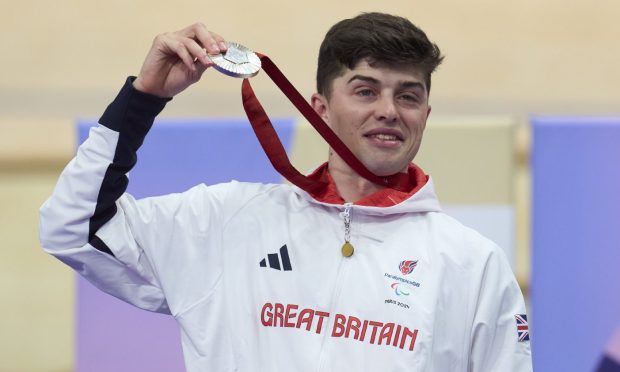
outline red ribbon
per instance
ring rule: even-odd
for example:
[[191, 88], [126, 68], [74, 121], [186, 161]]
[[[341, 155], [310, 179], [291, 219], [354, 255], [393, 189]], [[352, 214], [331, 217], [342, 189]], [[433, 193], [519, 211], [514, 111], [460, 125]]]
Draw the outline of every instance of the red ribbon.
[[[374, 183], [393, 188], [400, 191], [406, 191], [409, 183], [408, 175], [404, 173], [398, 173], [394, 175], [382, 177], [376, 175], [366, 168], [313, 109], [271, 60], [267, 56], [257, 53], [262, 63], [262, 68], [271, 79], [340, 157], [354, 170], [361, 176]], [[244, 79], [242, 86], [242, 95], [243, 105], [249, 120], [263, 150], [276, 170], [289, 181], [313, 195], [328, 185], [326, 182], [311, 179], [302, 174], [292, 165], [280, 140], [269, 118], [254, 93], [248, 79]]]

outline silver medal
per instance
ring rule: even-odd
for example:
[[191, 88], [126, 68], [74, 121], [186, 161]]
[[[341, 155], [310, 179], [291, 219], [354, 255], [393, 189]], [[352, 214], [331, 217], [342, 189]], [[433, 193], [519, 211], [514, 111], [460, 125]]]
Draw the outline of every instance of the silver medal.
[[225, 75], [242, 78], [247, 78], [255, 76], [261, 70], [261, 62], [258, 56], [253, 51], [242, 45], [232, 42], [227, 42], [227, 51], [222, 54], [208, 56], [214, 64], [214, 68]]

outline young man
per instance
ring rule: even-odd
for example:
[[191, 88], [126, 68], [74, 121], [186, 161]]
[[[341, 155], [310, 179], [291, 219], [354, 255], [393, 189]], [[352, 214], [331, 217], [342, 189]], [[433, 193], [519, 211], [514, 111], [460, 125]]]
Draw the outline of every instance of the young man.
[[[184, 193], [137, 200], [125, 193], [128, 172], [135, 163], [135, 153], [154, 120], [169, 99], [194, 83], [211, 64], [206, 55], [225, 51], [224, 39], [199, 24], [156, 38], [137, 79], [130, 78], [61, 176], [54, 193], [41, 209], [41, 240], [45, 250], [58, 257], [103, 290], [143, 309], [172, 314], [181, 328], [186, 367], [192, 371], [531, 371], [530, 347], [517, 324], [526, 317], [522, 295], [502, 251], [491, 242], [441, 212], [430, 178], [411, 162], [417, 152], [429, 112], [430, 76], [443, 57], [422, 31], [403, 18], [373, 12], [337, 23], [327, 34], [320, 51], [317, 79], [318, 92], [312, 96], [312, 106], [367, 168], [381, 177], [404, 172], [406, 181], [398, 190], [373, 183], [359, 176], [337, 154], [330, 152], [328, 162], [313, 172], [313, 179], [328, 181], [327, 186], [311, 195], [294, 186], [237, 183], [195, 187]], [[340, 250], [346, 241], [353, 245], [353, 251]]]

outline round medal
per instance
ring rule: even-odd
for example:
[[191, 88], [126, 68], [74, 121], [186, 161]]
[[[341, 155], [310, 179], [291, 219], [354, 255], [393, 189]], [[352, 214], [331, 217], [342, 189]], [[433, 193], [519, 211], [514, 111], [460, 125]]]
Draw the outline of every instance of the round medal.
[[225, 53], [216, 55], [208, 55], [209, 59], [214, 63], [214, 68], [220, 72], [229, 76], [243, 78], [247, 78], [255, 76], [261, 70], [261, 62], [258, 56], [253, 51], [242, 45], [232, 42], [227, 42], [227, 49]]
[[341, 249], [341, 252], [344, 257], [350, 257], [352, 256], [354, 252], [354, 248], [352, 244], [347, 241], [348, 242], [345, 242]]

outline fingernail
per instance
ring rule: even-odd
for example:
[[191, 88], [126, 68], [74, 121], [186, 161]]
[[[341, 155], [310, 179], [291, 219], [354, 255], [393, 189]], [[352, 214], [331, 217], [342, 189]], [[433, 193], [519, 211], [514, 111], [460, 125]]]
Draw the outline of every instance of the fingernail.
[[227, 47], [226, 43], [220, 41], [218, 44], [221, 51], [222, 50], [226, 50], [227, 48]]
[[213, 42], [209, 44], [210, 49], [215, 50], [219, 50], [219, 49], [218, 45], [214, 42]]

